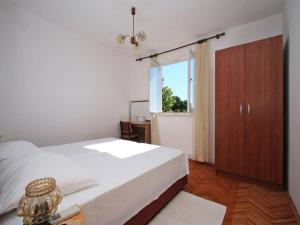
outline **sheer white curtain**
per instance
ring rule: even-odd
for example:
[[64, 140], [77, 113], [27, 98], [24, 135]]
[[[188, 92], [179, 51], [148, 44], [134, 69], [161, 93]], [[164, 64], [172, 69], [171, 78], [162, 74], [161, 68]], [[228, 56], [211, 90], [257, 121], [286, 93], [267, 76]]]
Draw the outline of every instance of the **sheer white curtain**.
[[150, 71], [150, 112], [155, 113], [161, 112], [162, 110], [162, 78], [161, 67], [159, 63], [155, 61], [151, 60]]
[[195, 63], [196, 61], [194, 52], [191, 50], [189, 50], [189, 54], [188, 69], [188, 77], [189, 81], [188, 90], [188, 97], [189, 101], [188, 106], [188, 112], [193, 113], [195, 108]]
[[209, 103], [210, 95], [209, 97], [210, 89], [210, 54], [209, 47], [207, 42], [197, 45], [195, 52], [196, 63], [195, 80], [195, 98], [194, 121], [194, 155], [196, 160], [203, 162], [209, 162], [210, 158], [210, 129], [209, 125], [210, 119], [210, 101]]
[[151, 60], [150, 71], [150, 112], [152, 113], [151, 126], [151, 143], [154, 144], [158, 145], [160, 144], [159, 131], [158, 126], [157, 113], [162, 112], [162, 70], [160, 65], [157, 61]]

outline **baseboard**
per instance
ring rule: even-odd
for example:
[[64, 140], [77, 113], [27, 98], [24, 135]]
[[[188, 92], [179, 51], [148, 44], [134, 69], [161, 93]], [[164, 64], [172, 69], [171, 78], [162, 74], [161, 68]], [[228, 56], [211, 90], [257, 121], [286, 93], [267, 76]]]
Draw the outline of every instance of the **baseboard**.
[[295, 216], [297, 219], [297, 224], [300, 225], [300, 216], [294, 203], [289, 193], [287, 191], [287, 194], [289, 201], [290, 204], [293, 212]]

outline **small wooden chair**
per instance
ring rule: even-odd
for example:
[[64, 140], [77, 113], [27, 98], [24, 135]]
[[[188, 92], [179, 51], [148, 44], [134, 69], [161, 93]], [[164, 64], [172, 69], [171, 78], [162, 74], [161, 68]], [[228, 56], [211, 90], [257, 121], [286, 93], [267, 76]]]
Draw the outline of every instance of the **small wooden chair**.
[[138, 136], [133, 134], [132, 131], [131, 123], [127, 121], [120, 121], [121, 134], [121, 138], [125, 140], [129, 140], [138, 141]]

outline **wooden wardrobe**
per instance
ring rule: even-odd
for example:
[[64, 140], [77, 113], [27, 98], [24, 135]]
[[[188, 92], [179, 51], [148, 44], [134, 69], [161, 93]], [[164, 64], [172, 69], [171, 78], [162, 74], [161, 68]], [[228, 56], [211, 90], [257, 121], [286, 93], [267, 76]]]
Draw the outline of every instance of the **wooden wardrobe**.
[[274, 37], [238, 46], [222, 50], [216, 52], [216, 164], [216, 170], [253, 179], [278, 185], [283, 185], [283, 41], [282, 36]]

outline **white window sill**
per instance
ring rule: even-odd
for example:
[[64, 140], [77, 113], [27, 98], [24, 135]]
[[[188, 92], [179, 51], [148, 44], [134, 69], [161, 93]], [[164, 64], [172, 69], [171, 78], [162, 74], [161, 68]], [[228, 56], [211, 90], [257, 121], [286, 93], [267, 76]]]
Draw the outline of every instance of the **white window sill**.
[[167, 112], [165, 113], [161, 113], [155, 114], [159, 117], [193, 117], [193, 113], [179, 113], [171, 112]]

